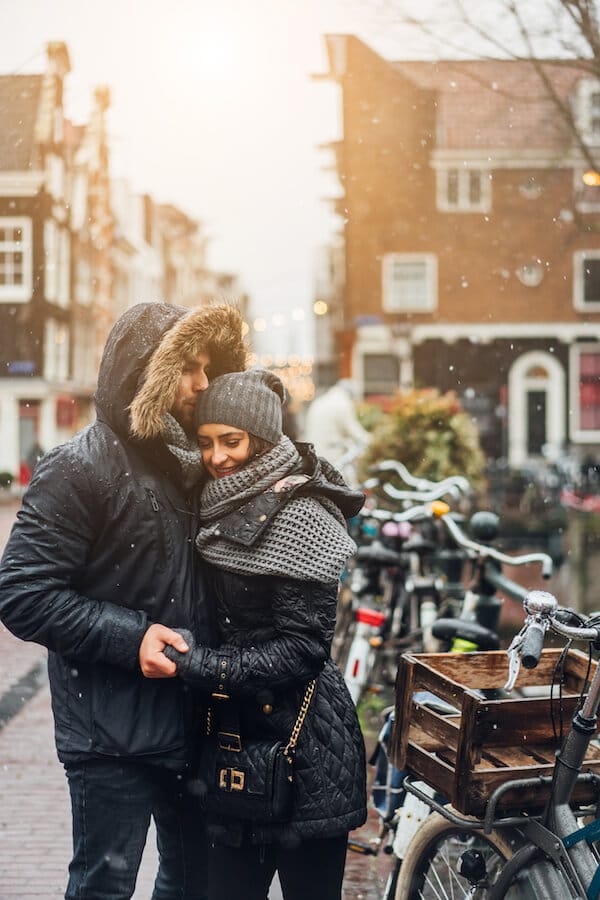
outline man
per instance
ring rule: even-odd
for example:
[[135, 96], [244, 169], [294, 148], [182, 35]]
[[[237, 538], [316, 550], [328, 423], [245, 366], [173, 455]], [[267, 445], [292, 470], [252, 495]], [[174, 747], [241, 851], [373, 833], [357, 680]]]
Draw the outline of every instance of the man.
[[151, 815], [155, 819], [160, 862], [152, 900], [197, 900], [205, 897], [203, 825], [183, 778], [197, 748], [197, 717], [192, 698], [162, 651], [168, 643], [185, 653], [186, 645], [172, 628], [183, 626], [206, 640], [207, 618], [194, 540], [196, 527], [194, 486], [200, 474], [199, 453], [191, 439], [195, 398], [213, 375], [245, 368], [240, 314], [230, 306], [214, 306], [191, 311], [161, 303], [144, 303], [129, 309], [111, 329], [101, 362], [96, 395], [97, 420], [39, 461], [0, 564], [0, 618], [15, 635], [47, 646], [57, 752], [66, 769], [72, 804], [74, 849], [66, 900], [125, 900], [132, 896]]

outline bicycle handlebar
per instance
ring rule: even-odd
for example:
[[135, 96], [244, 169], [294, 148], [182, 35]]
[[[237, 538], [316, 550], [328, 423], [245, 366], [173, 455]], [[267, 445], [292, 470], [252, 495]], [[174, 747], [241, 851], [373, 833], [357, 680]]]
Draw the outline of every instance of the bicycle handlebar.
[[[439, 489], [443, 484], [448, 491], [451, 486], [463, 493], [468, 493], [472, 489], [469, 482], [464, 476], [450, 476], [436, 483], [426, 478], [413, 476], [407, 468], [399, 461], [388, 459], [370, 467], [370, 471], [374, 473], [393, 471], [399, 476], [404, 483], [415, 488], [418, 493], [424, 493]], [[409, 497], [397, 496], [395, 492], [404, 494], [392, 485], [383, 485], [384, 490], [390, 489], [389, 496], [399, 499], [413, 499], [412, 492]]]
[[[484, 560], [493, 559], [502, 564], [513, 566], [518, 566], [539, 562], [542, 566], [542, 574], [544, 578], [549, 578], [552, 573], [552, 558], [546, 553], [533, 553], [514, 556], [509, 556], [488, 545], [476, 542], [466, 536], [456, 521], [449, 515], [450, 507], [436, 498], [427, 495], [426, 501], [403, 512], [394, 512], [376, 509], [366, 510], [361, 510], [361, 515], [383, 521], [403, 522], [436, 518], [441, 519], [457, 545], [465, 549], [471, 557], [476, 557]], [[491, 572], [489, 580], [494, 580]]]
[[536, 667], [539, 661], [544, 642], [545, 628], [538, 622], [534, 621], [527, 630], [524, 638], [521, 650], [521, 658], [523, 665], [526, 669], [532, 669]]
[[447, 479], [430, 490], [426, 491], [420, 490], [401, 490], [396, 488], [388, 482], [382, 484], [383, 491], [391, 498], [397, 500], [410, 500], [425, 503], [440, 499], [449, 494], [455, 497], [459, 495], [460, 491], [458, 487], [454, 484], [450, 484]]
[[[553, 595], [545, 591], [535, 590], [528, 593], [522, 602], [527, 616], [523, 627], [513, 639], [507, 651], [509, 659], [509, 676], [504, 689], [509, 691], [513, 688], [519, 672], [520, 662], [528, 669], [535, 668], [539, 662], [545, 634], [549, 628], [570, 640], [578, 640], [596, 643], [600, 635], [600, 626], [589, 624], [594, 620], [571, 610], [561, 608]], [[574, 627], [563, 621], [565, 612], [576, 616], [580, 623]]]
[[489, 558], [506, 565], [518, 566], [541, 562], [543, 578], [550, 578], [553, 566], [552, 559], [547, 553], [532, 553], [519, 555], [512, 557], [499, 551], [492, 547], [475, 541], [467, 537], [454, 519], [447, 515], [447, 511], [438, 512], [434, 510], [434, 514], [438, 516], [443, 522], [456, 543], [473, 554], [484, 559]]

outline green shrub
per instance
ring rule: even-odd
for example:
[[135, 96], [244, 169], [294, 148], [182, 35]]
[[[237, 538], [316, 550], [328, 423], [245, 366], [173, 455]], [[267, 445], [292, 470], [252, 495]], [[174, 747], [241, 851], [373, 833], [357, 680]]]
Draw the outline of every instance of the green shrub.
[[413, 475], [436, 481], [455, 474], [467, 477], [474, 487], [479, 487], [483, 482], [484, 457], [480, 447], [478, 430], [471, 418], [462, 408], [454, 392], [441, 393], [435, 389], [425, 389], [399, 393], [389, 400], [372, 432], [372, 439], [361, 461], [361, 477], [366, 477], [369, 465], [389, 458], [398, 460], [406, 466]]

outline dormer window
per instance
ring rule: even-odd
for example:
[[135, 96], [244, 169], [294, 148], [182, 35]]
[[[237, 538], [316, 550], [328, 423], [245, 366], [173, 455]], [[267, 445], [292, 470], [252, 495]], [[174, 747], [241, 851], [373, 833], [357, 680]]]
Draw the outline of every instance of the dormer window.
[[440, 211], [455, 212], [484, 212], [489, 211], [491, 202], [491, 183], [489, 173], [479, 168], [449, 168], [437, 169], [437, 206]]

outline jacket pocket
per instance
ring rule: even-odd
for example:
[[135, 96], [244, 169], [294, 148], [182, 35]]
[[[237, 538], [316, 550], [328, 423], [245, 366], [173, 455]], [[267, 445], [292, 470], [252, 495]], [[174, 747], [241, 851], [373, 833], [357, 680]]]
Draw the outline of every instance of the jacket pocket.
[[158, 501], [157, 495], [151, 487], [145, 486], [145, 489], [148, 500], [148, 521], [152, 529], [153, 535], [157, 549], [156, 560], [158, 570], [163, 571], [166, 569], [168, 558], [168, 546], [164, 520], [165, 513]]
[[166, 753], [184, 747], [186, 740], [183, 687], [180, 679], [147, 679], [140, 673], [133, 673], [113, 667], [99, 667], [103, 672], [103, 676], [95, 686], [92, 708], [93, 751], [110, 755], [136, 756]]

